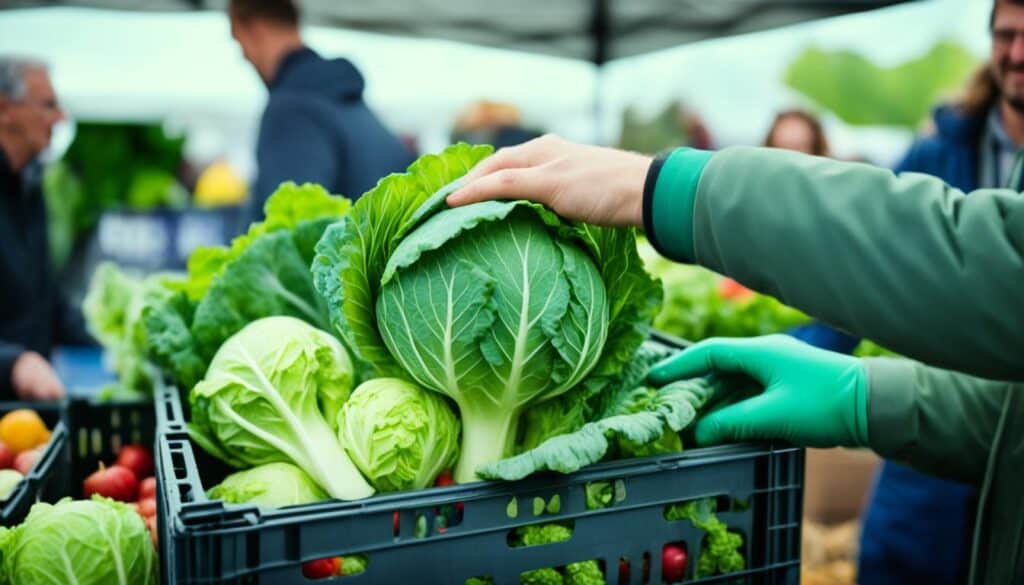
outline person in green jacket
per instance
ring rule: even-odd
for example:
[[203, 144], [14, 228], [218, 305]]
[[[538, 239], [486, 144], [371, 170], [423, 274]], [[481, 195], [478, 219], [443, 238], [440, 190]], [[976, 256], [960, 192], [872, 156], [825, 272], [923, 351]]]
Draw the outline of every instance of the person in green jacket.
[[885, 169], [772, 149], [735, 147], [715, 153], [683, 148], [656, 159], [614, 149], [574, 144], [550, 135], [519, 146], [501, 150], [475, 167], [447, 201], [452, 206], [498, 198], [530, 199], [547, 205], [564, 217], [603, 225], [643, 227], [651, 243], [668, 258], [703, 265], [857, 336], [868, 337], [916, 361], [879, 358], [861, 359], [817, 349], [785, 336], [707, 340], [654, 367], [648, 376], [656, 383], [713, 371], [744, 372], [764, 385], [763, 393], [705, 416], [696, 427], [697, 442], [706, 444], [732, 440], [783, 439], [807, 447], [864, 446], [926, 472], [979, 485], [980, 496], [969, 583], [1024, 583], [1024, 288], [1024, 199], [1014, 190], [977, 190], [968, 197], [932, 176], [910, 173], [897, 176]]

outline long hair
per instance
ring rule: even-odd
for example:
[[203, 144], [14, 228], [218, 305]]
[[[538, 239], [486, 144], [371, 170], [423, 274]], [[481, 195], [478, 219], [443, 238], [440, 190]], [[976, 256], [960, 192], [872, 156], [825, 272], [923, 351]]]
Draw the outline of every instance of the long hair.
[[788, 119], [796, 119], [806, 124], [810, 129], [812, 133], [812, 150], [811, 154], [819, 156], [827, 156], [829, 149], [827, 140], [820, 122], [815, 116], [803, 110], [795, 109], [779, 112], [775, 117], [763, 141], [763, 145], [770, 147], [775, 146], [775, 133], [779, 125], [784, 121]]
[[955, 105], [965, 114], [969, 116], [978, 116], [983, 114], [988, 110], [999, 95], [999, 89], [991, 69], [991, 64], [987, 62], [978, 67], [971, 73], [959, 98]]

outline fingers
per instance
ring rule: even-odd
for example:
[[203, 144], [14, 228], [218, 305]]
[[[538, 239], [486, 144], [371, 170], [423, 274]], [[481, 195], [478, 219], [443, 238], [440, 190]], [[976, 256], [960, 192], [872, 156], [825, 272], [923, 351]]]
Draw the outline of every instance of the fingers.
[[662, 361], [652, 367], [648, 374], [648, 380], [655, 385], [661, 385], [674, 380], [700, 376], [717, 371], [747, 374], [766, 386], [770, 377], [770, 360], [763, 359], [766, 349], [758, 342], [759, 338], [745, 339], [715, 338], [698, 343], [677, 355]]
[[476, 180], [471, 180], [463, 187], [448, 197], [446, 202], [451, 206], [456, 206], [494, 199], [520, 199], [549, 204], [558, 188], [558, 178], [543, 167], [532, 167], [528, 168], [507, 168], [495, 171]]
[[527, 169], [541, 165], [553, 159], [560, 150], [554, 145], [562, 139], [552, 135], [547, 135], [517, 146], [502, 148], [493, 155], [480, 162], [463, 177], [463, 186], [445, 199], [449, 206], [457, 206], [493, 198], [510, 198], [510, 196], [502, 196], [500, 191], [482, 191], [476, 188], [476, 183], [481, 179], [502, 171], [513, 169]]
[[698, 420], [695, 432], [696, 443], [701, 446], [721, 443], [776, 438], [777, 433], [771, 423], [771, 418], [764, 416], [771, 408], [770, 404], [773, 398], [770, 394], [759, 394], [759, 395], [718, 410]]

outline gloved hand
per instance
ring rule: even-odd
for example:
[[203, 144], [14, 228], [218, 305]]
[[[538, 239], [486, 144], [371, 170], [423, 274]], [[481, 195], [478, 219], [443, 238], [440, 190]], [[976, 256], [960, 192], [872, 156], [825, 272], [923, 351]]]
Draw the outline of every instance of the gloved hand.
[[743, 339], [713, 339], [702, 342], [654, 366], [647, 375], [652, 384], [661, 385], [673, 380], [698, 376], [716, 371], [743, 373], [765, 386], [762, 393], [710, 413], [699, 420], [696, 429], [696, 440], [700, 444], [759, 439], [782, 439], [796, 445], [809, 447], [862, 446], [868, 444], [867, 405], [868, 387], [865, 367], [861, 359], [816, 348], [783, 334]]

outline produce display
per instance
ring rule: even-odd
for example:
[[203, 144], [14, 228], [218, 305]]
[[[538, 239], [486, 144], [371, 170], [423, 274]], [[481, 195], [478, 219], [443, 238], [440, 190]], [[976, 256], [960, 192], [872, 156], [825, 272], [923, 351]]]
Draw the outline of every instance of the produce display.
[[676, 263], [660, 255], [644, 238], [638, 241], [638, 248], [646, 269], [661, 280], [665, 291], [663, 304], [653, 323], [656, 329], [687, 340], [696, 341], [711, 337], [747, 337], [784, 332], [792, 327], [809, 322], [809, 317], [769, 296], [758, 294], [744, 287], [735, 281], [698, 266]]
[[23, 408], [13, 410], [0, 417], [0, 501], [7, 501], [18, 485], [37, 463], [50, 439], [51, 433], [38, 413], [30, 409]]
[[[227, 246], [195, 250], [185, 275], [133, 279], [108, 267], [98, 274], [88, 303], [92, 326], [110, 350], [125, 382], [138, 362], [188, 392], [189, 435], [195, 444], [237, 471], [206, 487], [207, 498], [274, 508], [298, 506], [328, 499], [359, 500], [380, 493], [491, 479], [514, 480], [545, 471], [572, 473], [599, 461], [682, 452], [687, 430], [703, 410], [741, 396], [743, 387], [718, 378], [686, 379], [655, 388], [645, 381], [649, 367], [673, 351], [647, 339], [662, 302], [662, 284], [645, 269], [634, 230], [568, 222], [542, 206], [525, 201], [487, 202], [451, 209], [444, 204], [447, 187], [490, 153], [490, 148], [460, 144], [417, 160], [405, 173], [388, 175], [354, 204], [315, 185], [284, 184], [266, 201], [265, 218]], [[715, 518], [713, 508], [689, 506], [678, 513], [708, 534], [697, 567], [710, 576], [743, 568], [742, 541]], [[127, 447], [115, 465], [98, 471], [86, 481], [85, 492], [133, 502], [142, 516], [152, 509], [139, 484], [151, 464]], [[595, 560], [523, 574], [522, 583], [604, 583]], [[311, 578], [355, 574], [365, 569], [368, 558], [352, 555], [306, 562], [302, 573]], [[549, 523], [520, 529], [515, 540], [523, 546], [564, 540], [564, 525]], [[667, 581], [686, 568], [686, 548], [666, 544]], [[456, 503], [439, 514], [439, 531], [462, 512]]]

